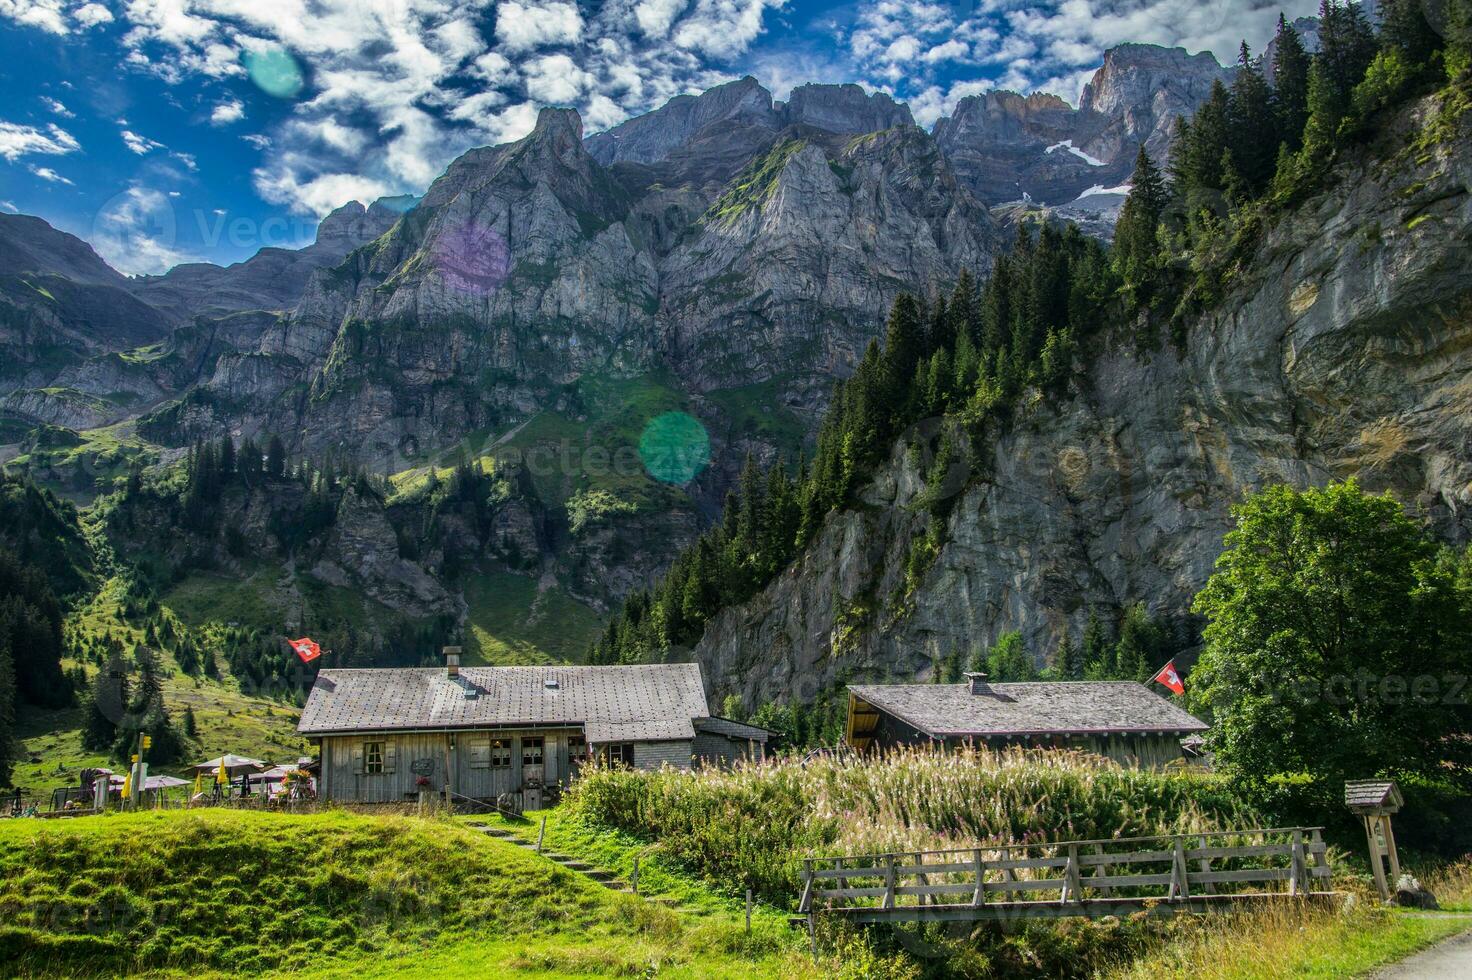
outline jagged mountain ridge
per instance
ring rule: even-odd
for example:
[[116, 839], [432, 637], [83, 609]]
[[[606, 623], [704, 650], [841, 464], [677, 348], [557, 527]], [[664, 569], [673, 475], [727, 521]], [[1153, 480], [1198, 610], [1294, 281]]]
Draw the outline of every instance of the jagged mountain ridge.
[[[358, 462], [391, 472], [418, 465], [475, 433], [511, 433], [539, 418], [565, 419], [595, 431], [580, 389], [592, 378], [653, 378], [710, 427], [713, 467], [691, 486], [693, 498], [633, 491], [640, 509], [599, 532], [606, 541], [551, 532], [538, 540], [584, 598], [604, 605], [656, 571], [672, 551], [663, 551], [632, 577], [620, 573], [621, 527], [647, 537], [647, 520], [659, 513], [686, 528], [660, 545], [675, 548], [697, 522], [696, 511], [714, 512], [747, 451], [769, 460], [781, 448], [791, 453], [819, 416], [834, 378], [847, 375], [900, 291], [929, 289], [969, 269], [983, 273], [1008, 237], [959, 163], [968, 139], [993, 140], [993, 134], [920, 130], [905, 106], [852, 85], [802, 85], [783, 104], [747, 77], [585, 138], [572, 110], [545, 110], [528, 138], [463, 154], [410, 209], [351, 206], [325, 220], [316, 245], [297, 253], [270, 250], [228, 269], [191, 266], [129, 285], [174, 330], [144, 355], [106, 350], [9, 396], [5, 408], [19, 416], [81, 430], [135, 417], [145, 438], [177, 448], [205, 438], [281, 435], [296, 454]], [[1057, 117], [1045, 133], [1030, 119], [1008, 134], [1018, 160], [1033, 156], [1058, 171], [1094, 178], [1097, 166], [1057, 143], [1082, 144], [1079, 110], [1035, 96], [1022, 102]], [[556, 513], [582, 477], [572, 472], [545, 503]], [[1097, 86], [1106, 95], [1123, 75], [1117, 70]]]

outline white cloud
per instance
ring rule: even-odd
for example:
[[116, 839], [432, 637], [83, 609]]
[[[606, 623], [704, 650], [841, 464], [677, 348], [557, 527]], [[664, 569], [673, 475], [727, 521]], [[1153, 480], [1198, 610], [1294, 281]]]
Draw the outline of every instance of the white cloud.
[[675, 19], [687, 7], [687, 0], [641, 0], [634, 8], [635, 18], [641, 31], [646, 37], [660, 39], [666, 37]]
[[730, 58], [741, 53], [762, 33], [764, 15], [768, 9], [781, 9], [787, 0], [696, 0], [695, 10], [681, 21], [673, 33], [673, 42], [680, 48], [716, 57]]
[[64, 177], [51, 168], [31, 166], [31, 173], [43, 180], [68, 185], [73, 185], [73, 181]]
[[35, 127], [0, 121], [0, 156], [12, 162], [24, 155], [30, 154], [53, 155], [65, 155], [76, 151], [81, 148], [75, 138], [55, 124], [49, 124], [44, 131]]
[[61, 102], [53, 98], [42, 96], [40, 101], [54, 114], [64, 118], [75, 118], [75, 113], [71, 111]]
[[581, 70], [569, 55], [557, 54], [538, 57], [527, 63], [525, 70], [525, 82], [527, 94], [533, 99], [544, 104], [566, 105], [576, 102], [581, 94], [593, 84], [592, 76]]
[[211, 112], [210, 120], [213, 125], [226, 125], [238, 121], [244, 117], [244, 105], [237, 99], [228, 99], [216, 105]]
[[70, 32], [64, 14], [64, 5], [58, 0], [0, 0], [0, 16], [12, 20], [21, 25], [36, 28], [51, 34], [64, 35]]
[[924, 53], [923, 60], [929, 63], [933, 63], [958, 59], [966, 55], [969, 49], [966, 43], [956, 38], [953, 38], [945, 42], [932, 47]]
[[8, 200], [0, 200], [0, 208], [11, 213], [19, 213], [18, 207], [12, 202]]
[[319, 174], [307, 177], [289, 168], [285, 170], [260, 168], [253, 171], [254, 185], [261, 198], [269, 203], [291, 206], [303, 206], [312, 213], [324, 215], [350, 200], [370, 202], [391, 192], [391, 188], [379, 181], [351, 173], [337, 173]]
[[581, 39], [584, 27], [584, 21], [576, 6], [568, 3], [550, 3], [545, 5], [523, 4], [514, 0], [504, 0], [496, 9], [496, 35], [504, 50], [513, 53], [525, 52], [540, 47], [573, 44]]
[[269, 148], [272, 144], [271, 138], [262, 134], [243, 134], [241, 139], [257, 149], [262, 150]]
[[[282, 123], [245, 138], [257, 149], [273, 148], [254, 174], [256, 187], [295, 211], [320, 213], [342, 201], [323, 202], [338, 189], [420, 193], [455, 157], [472, 146], [517, 138], [529, 131], [541, 104], [571, 104], [583, 114], [588, 131], [605, 128], [680, 94], [700, 91], [733, 77], [709, 61], [745, 55], [785, 0], [610, 0], [598, 6], [560, 0], [134, 0], [122, 0], [112, 8], [125, 23], [123, 62], [127, 69], [150, 73], [172, 84], [190, 77], [242, 77], [241, 51], [272, 47], [287, 51], [301, 66], [306, 82]], [[234, 121], [217, 118], [218, 105], [208, 116], [218, 126]]]
[[84, 29], [103, 24], [112, 22], [114, 18], [110, 10], [100, 3], [90, 2], [84, 4], [74, 11], [72, 15], [73, 19]]
[[143, 136], [129, 129], [123, 128], [120, 133], [122, 139], [129, 150], [137, 155], [146, 155], [154, 150], [162, 148], [163, 144]]
[[197, 261], [197, 257], [177, 247], [177, 219], [167, 195], [152, 189], [135, 186], [107, 202], [98, 213], [93, 225], [91, 243], [98, 253], [114, 268], [131, 275], [160, 274], [183, 262]]

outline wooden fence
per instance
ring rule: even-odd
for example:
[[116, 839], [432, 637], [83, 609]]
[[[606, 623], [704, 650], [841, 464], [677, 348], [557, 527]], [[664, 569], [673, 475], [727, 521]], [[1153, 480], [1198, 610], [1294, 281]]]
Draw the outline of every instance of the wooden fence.
[[1177, 911], [1205, 911], [1249, 900], [1328, 899], [1330, 871], [1320, 827], [1242, 830], [1177, 836], [1035, 844], [805, 859], [799, 914], [835, 914], [856, 922], [985, 920], [1013, 918], [1122, 915], [1138, 911], [1172, 914]]

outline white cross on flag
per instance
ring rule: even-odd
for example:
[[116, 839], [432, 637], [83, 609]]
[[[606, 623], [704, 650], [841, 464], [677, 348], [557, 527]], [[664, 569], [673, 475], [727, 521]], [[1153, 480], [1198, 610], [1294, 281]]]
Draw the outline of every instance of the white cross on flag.
[[304, 637], [296, 640], [288, 640], [289, 645], [298, 655], [304, 663], [308, 663], [320, 656], [321, 652], [319, 645], [309, 638]]
[[1184, 695], [1184, 685], [1172, 659], [1153, 677], [1154, 681], [1168, 688], [1178, 695]]

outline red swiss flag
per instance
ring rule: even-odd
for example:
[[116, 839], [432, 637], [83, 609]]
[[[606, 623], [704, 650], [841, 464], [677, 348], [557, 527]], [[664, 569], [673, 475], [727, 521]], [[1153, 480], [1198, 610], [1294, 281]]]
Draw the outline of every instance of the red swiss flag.
[[1153, 677], [1153, 681], [1159, 683], [1173, 691], [1177, 695], [1184, 695], [1184, 686], [1180, 676], [1175, 667], [1172, 659]]
[[318, 644], [309, 638], [304, 638], [287, 641], [304, 663], [309, 663], [321, 655], [321, 650]]

